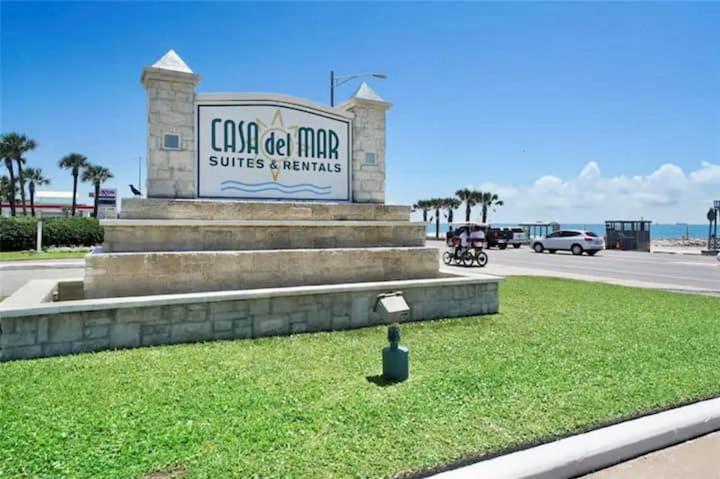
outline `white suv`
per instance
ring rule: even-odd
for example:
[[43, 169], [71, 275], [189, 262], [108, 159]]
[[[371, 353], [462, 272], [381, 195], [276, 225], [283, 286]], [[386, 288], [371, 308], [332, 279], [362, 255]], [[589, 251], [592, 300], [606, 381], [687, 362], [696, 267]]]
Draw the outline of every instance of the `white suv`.
[[533, 250], [537, 253], [541, 253], [546, 250], [552, 253], [561, 250], [571, 251], [575, 255], [580, 255], [584, 252], [591, 256], [604, 248], [604, 243], [603, 239], [592, 232], [580, 230], [559, 230], [548, 235], [534, 240], [532, 244]]
[[514, 248], [518, 248], [522, 245], [527, 243], [527, 237], [526, 233], [524, 229], [519, 227], [506, 228], [509, 229], [513, 232], [513, 238], [509, 242]]

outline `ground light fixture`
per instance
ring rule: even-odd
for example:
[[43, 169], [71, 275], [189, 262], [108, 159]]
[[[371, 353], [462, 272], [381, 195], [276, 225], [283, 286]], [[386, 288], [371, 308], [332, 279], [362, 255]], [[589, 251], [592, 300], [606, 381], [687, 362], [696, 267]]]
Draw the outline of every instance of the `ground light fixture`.
[[392, 325], [388, 327], [387, 335], [390, 345], [382, 349], [382, 357], [383, 377], [386, 381], [395, 382], [405, 381], [409, 375], [409, 348], [399, 345], [400, 339], [400, 329], [398, 325]]
[[347, 75], [336, 75], [334, 71], [330, 71], [330, 102], [331, 106], [334, 106], [334, 94], [335, 88], [353, 79], [365, 77], [371, 77], [381, 79], [386, 79], [387, 77], [385, 74], [376, 72], [366, 72]]
[[[409, 348], [399, 345], [400, 339], [400, 329], [397, 324], [393, 324], [388, 328], [387, 337], [390, 345], [382, 349], [382, 357], [383, 379], [392, 382], [397, 382], [406, 380], [409, 375]], [[395, 323], [402, 321], [406, 321], [409, 317], [409, 307], [403, 296], [402, 290], [396, 292], [377, 295], [374, 311], [380, 307], [385, 317], [386, 322], [391, 323]]]
[[410, 309], [404, 298], [402, 291], [398, 291], [394, 292], [378, 294], [373, 309], [376, 313], [380, 307], [385, 324], [387, 324], [403, 322], [409, 319], [409, 313]]

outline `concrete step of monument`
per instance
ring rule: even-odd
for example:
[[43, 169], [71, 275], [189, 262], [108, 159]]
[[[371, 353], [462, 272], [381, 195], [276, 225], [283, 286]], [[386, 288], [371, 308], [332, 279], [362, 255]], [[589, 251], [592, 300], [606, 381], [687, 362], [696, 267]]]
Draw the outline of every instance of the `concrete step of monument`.
[[429, 278], [438, 277], [438, 249], [429, 247], [388, 248], [297, 249], [292, 250], [136, 253], [93, 253], [86, 258], [85, 281], [84, 285], [86, 298], [92, 298], [249, 289]]
[[208, 220], [107, 220], [102, 222], [104, 229], [103, 252], [184, 251], [259, 250], [278, 249], [416, 246], [425, 246], [425, 224], [405, 221], [338, 221]]
[[190, 219], [213, 220], [345, 220], [368, 221], [409, 221], [411, 209], [409, 206], [390, 205], [367, 203], [343, 203], [246, 201], [186, 199], [132, 198], [123, 198], [120, 219]]

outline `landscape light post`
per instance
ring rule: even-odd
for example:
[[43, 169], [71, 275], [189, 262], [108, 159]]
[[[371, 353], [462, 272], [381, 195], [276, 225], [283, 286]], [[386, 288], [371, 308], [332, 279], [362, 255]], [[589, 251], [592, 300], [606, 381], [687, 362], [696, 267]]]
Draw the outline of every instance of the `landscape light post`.
[[370, 72], [366, 72], [348, 75], [336, 76], [334, 71], [330, 70], [330, 101], [331, 107], [334, 107], [334, 92], [335, 88], [353, 79], [364, 77], [372, 77], [380, 79], [385, 79], [388, 77], [382, 73]]

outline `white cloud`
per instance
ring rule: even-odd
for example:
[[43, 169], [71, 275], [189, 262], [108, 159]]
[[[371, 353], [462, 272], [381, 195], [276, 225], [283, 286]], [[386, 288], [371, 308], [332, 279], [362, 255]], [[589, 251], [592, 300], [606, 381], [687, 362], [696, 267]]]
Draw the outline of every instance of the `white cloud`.
[[664, 164], [648, 174], [629, 177], [624, 175], [604, 176], [598, 163], [590, 160], [581, 170], [577, 176], [565, 179], [552, 175], [542, 176], [528, 186], [487, 184], [481, 185], [480, 189], [497, 192], [505, 202], [505, 206], [499, 209], [493, 220], [497, 222], [531, 220], [544, 220], [598, 222], [612, 218], [637, 218], [642, 217], [659, 222], [702, 222], [706, 210], [712, 199], [720, 199], [720, 165], [702, 161], [699, 168], [686, 174], [679, 166], [669, 163]]
[[720, 165], [715, 165], [708, 162], [702, 162], [700, 169], [690, 173], [691, 180], [701, 185], [720, 185]]
[[593, 161], [589, 161], [586, 165], [582, 170], [578, 178], [579, 180], [586, 181], [592, 181], [600, 177], [601, 175], [599, 167], [597, 163]]

